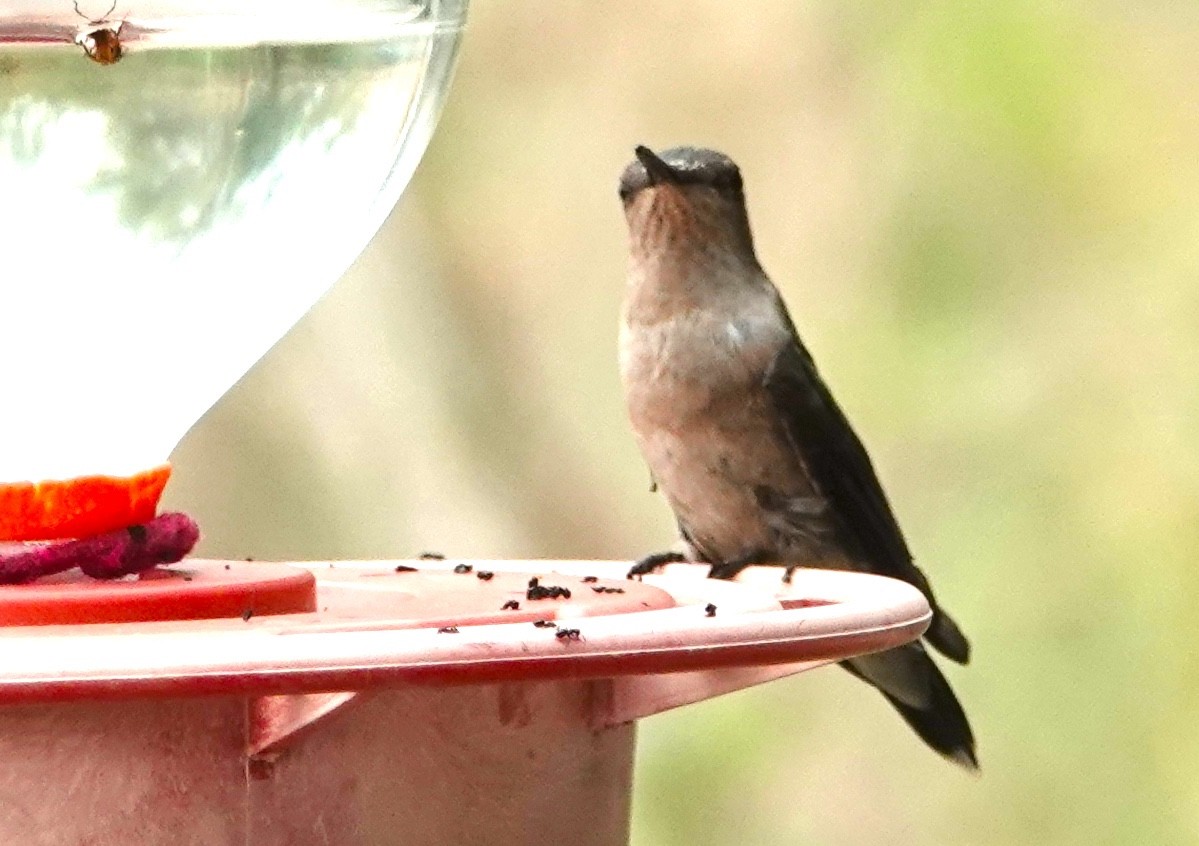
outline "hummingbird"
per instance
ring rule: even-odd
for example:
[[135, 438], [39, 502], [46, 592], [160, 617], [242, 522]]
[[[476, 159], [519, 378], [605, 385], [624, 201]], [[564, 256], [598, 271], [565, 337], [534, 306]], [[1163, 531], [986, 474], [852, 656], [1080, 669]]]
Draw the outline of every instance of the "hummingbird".
[[961, 665], [969, 661], [970, 645], [958, 626], [936, 601], [926, 576], [917, 568], [866, 451], [817, 370], [780, 295], [756, 257], [740, 169], [727, 155], [708, 149], [681, 146], [658, 154], [641, 145], [620, 178], [619, 192], [629, 230], [629, 260], [620, 334], [620, 367], [629, 420], [656, 489], [664, 496], [676, 519], [681, 548], [644, 557], [628, 573], [633, 578], [674, 560], [709, 564], [709, 577], [729, 579], [750, 565], [812, 566], [874, 573], [907, 581], [925, 594], [934, 614], [922, 641], [842, 661], [841, 666], [878, 690], [932, 749], [972, 771], [978, 768], [974, 737], [963, 708], [924, 643]]

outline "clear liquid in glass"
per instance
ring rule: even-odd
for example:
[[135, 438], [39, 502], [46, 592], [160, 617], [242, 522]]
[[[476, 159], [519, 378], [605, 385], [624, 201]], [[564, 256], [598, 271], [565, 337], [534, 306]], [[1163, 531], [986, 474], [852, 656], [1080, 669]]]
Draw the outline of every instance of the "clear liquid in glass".
[[[0, 482], [136, 472], [161, 463], [190, 426], [319, 298], [374, 233], [404, 188], [427, 144], [448, 85], [466, 2], [308, 3], [137, 2], [137, 17], [78, 18], [69, 3], [26, 2], [0, 10], [0, 374]], [[123, 55], [114, 64], [100, 64], [85, 53], [89, 31], [117, 28]]]

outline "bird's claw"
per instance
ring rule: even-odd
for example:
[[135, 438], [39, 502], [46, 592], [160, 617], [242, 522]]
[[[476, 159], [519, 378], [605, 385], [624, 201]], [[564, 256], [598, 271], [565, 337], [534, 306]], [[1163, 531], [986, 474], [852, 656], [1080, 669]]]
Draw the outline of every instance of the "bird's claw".
[[707, 578], [712, 579], [720, 579], [724, 580], [731, 579], [737, 575], [746, 565], [735, 562], [728, 562], [730, 563], [713, 564], [710, 569]]
[[726, 580], [733, 579], [743, 570], [750, 566], [766, 563], [769, 558], [759, 553], [755, 553], [744, 557], [725, 562], [712, 564], [708, 574], [708, 578]]
[[671, 551], [648, 555], [637, 561], [627, 573], [626, 578], [631, 579], [637, 579], [646, 574], [654, 573], [667, 564], [686, 562], [686, 556], [679, 552]]

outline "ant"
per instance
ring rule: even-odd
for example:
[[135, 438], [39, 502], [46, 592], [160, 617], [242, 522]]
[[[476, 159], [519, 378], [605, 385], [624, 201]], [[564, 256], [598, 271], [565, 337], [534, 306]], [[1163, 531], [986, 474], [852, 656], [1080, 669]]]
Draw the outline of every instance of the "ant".
[[122, 20], [111, 26], [107, 18], [115, 9], [117, 0], [100, 19], [90, 20], [79, 9], [78, 0], [74, 0], [74, 9], [79, 16], [88, 21], [87, 28], [79, 30], [73, 41], [82, 47], [89, 58], [101, 65], [112, 65], [121, 60], [124, 51], [118, 34], [126, 21]]
[[541, 585], [537, 577], [533, 577], [529, 581], [526, 593], [526, 599], [531, 600], [571, 598], [571, 593], [569, 589], [557, 585], [549, 586], [545, 586]]

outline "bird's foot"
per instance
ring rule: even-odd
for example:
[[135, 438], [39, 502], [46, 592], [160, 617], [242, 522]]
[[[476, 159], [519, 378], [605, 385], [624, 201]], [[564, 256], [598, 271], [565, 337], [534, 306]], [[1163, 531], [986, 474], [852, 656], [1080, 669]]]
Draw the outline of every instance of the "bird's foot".
[[710, 569], [707, 577], [710, 579], [721, 579], [725, 580], [734, 578], [738, 573], [748, 565], [737, 562], [728, 562], [720, 564], [713, 564]]
[[708, 574], [708, 579], [717, 579], [728, 580], [734, 578], [744, 569], [750, 566], [763, 563], [769, 560], [768, 556], [756, 553], [744, 557], [724, 562], [712, 564]]
[[648, 555], [637, 561], [628, 572], [626, 578], [630, 579], [639, 578], [643, 575], [654, 573], [667, 564], [684, 562], [688, 559], [682, 553], [675, 551], [669, 551]]

